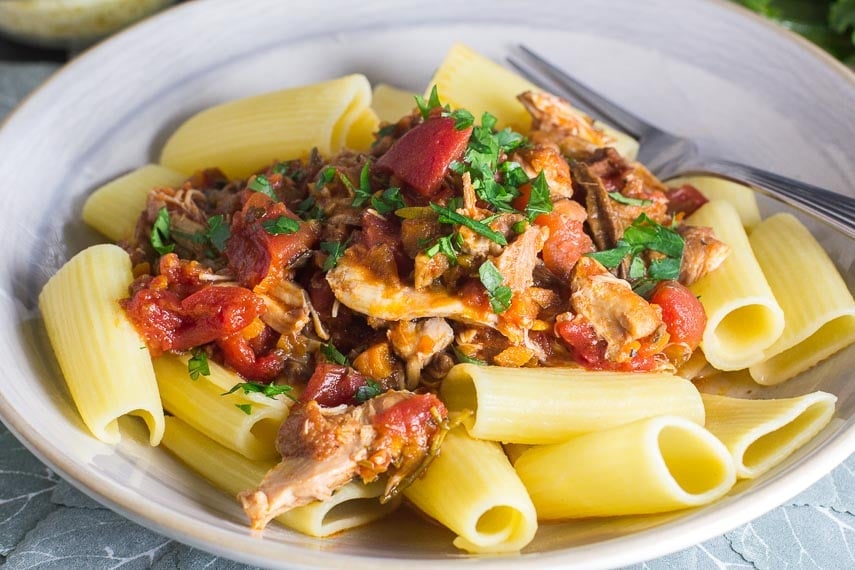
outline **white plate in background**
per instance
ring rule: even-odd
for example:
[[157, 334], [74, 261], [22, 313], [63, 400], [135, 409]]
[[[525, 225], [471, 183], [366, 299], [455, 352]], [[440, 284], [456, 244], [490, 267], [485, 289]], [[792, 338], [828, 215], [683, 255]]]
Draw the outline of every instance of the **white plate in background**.
[[[855, 78], [817, 49], [723, 1], [706, 0], [490, 2], [303, 2], [213, 0], [183, 4], [114, 38], [72, 62], [28, 99], [0, 130], [0, 245], [0, 417], [27, 447], [82, 490], [139, 523], [217, 554], [260, 565], [297, 567], [398, 568], [406, 558], [409, 568], [477, 568], [608, 567], [654, 558], [715, 536], [764, 513], [810, 485], [855, 450], [855, 352], [852, 348], [792, 382], [756, 393], [790, 395], [820, 388], [839, 395], [837, 419], [822, 434], [785, 463], [755, 482], [742, 482], [730, 496], [706, 508], [665, 515], [542, 525], [534, 542], [518, 556], [470, 558], [451, 547], [452, 534], [405, 514], [331, 539], [313, 539], [272, 524], [261, 539], [251, 534], [237, 504], [190, 473], [164, 451], [147, 447], [140, 423], [124, 421], [125, 439], [115, 448], [98, 442], [83, 428], [59, 374], [36, 309], [36, 295], [50, 275], [78, 250], [100, 239], [79, 220], [83, 200], [97, 185], [156, 158], [163, 141], [177, 124], [198, 110], [237, 97], [356, 72], [420, 92], [452, 43], [459, 40], [500, 61], [520, 41], [537, 49], [640, 115], [668, 129], [716, 144], [724, 155], [852, 195], [855, 172]], [[821, 225], [812, 226], [853, 288], [855, 252], [851, 242]]]

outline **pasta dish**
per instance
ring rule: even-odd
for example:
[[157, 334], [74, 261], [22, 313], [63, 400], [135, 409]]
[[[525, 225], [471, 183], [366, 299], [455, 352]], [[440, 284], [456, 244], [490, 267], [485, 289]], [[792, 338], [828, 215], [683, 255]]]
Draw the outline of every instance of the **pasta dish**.
[[[74, 257], [46, 284], [39, 301], [49, 335], [78, 410], [96, 438], [118, 442], [117, 417], [133, 413], [148, 423], [152, 445], [162, 444], [200, 474], [239, 499], [253, 529], [260, 530], [273, 520], [307, 534], [325, 536], [375, 520], [405, 503], [453, 530], [457, 547], [471, 553], [517, 552], [533, 539], [539, 520], [655, 513], [702, 505], [728, 494], [737, 479], [759, 477], [820, 431], [833, 416], [835, 397], [822, 391], [782, 400], [744, 400], [700, 392], [691, 379], [742, 370], [762, 385], [786, 381], [855, 340], [855, 304], [839, 272], [799, 220], [784, 213], [761, 220], [751, 190], [713, 179], [659, 180], [634, 158], [635, 142], [462, 46], [455, 46], [421, 97], [369, 83], [359, 74], [224, 104], [190, 118], [167, 141], [158, 164], [145, 166], [94, 191], [83, 210], [84, 220], [117, 243], [93, 246]], [[789, 278], [793, 259], [823, 287], [811, 297]], [[775, 253], [788, 246], [789, 265]]]

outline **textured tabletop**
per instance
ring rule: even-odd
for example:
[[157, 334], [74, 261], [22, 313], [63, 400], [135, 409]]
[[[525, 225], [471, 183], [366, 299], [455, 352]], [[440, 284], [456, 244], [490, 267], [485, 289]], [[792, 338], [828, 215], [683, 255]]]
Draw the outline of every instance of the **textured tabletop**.
[[[29, 568], [81, 569], [110, 568], [133, 569], [139, 568], [224, 569], [248, 567], [187, 546], [140, 527], [96, 503], [62, 480], [23, 447], [4, 427], [0, 424], [0, 568], [15, 570]], [[846, 462], [805, 492], [757, 520], [684, 551], [631, 567], [635, 569], [811, 569], [835, 570], [855, 567], [855, 456], [851, 456]], [[56, 68], [56, 64], [0, 63], [0, 120], [31, 90], [39, 84]]]

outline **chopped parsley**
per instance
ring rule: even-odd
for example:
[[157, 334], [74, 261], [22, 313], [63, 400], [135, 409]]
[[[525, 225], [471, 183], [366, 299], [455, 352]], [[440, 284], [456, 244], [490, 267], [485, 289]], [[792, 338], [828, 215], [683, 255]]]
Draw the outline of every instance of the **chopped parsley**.
[[361, 169], [360, 175], [359, 188], [355, 187], [348, 177], [340, 173], [339, 176], [342, 182], [354, 195], [354, 199], [352, 203], [352, 207], [361, 207], [371, 199], [372, 195], [372, 191], [370, 183], [370, 162], [366, 162]]
[[627, 205], [638, 206], [645, 206], [650, 205], [654, 202], [649, 199], [640, 199], [628, 197], [623, 195], [620, 192], [614, 191], [607, 193], [609, 197], [619, 203]]
[[467, 363], [482, 366], [486, 366], [487, 364], [485, 361], [469, 356], [464, 353], [456, 346], [452, 346], [452, 349], [457, 359], [458, 363]]
[[439, 222], [446, 224], [456, 224], [464, 226], [500, 245], [507, 245], [508, 243], [504, 235], [490, 228], [487, 224], [462, 215], [450, 208], [439, 205], [431, 202], [430, 206], [439, 216]]
[[301, 201], [298, 205], [295, 213], [303, 219], [308, 220], [316, 219], [319, 220], [324, 217], [323, 212], [317, 204], [313, 196], [309, 196]]
[[430, 258], [433, 258], [436, 254], [440, 253], [446, 256], [452, 266], [457, 265], [458, 261], [457, 256], [459, 252], [459, 248], [462, 244], [462, 237], [456, 232], [448, 236], [442, 236], [430, 247], [426, 249], [424, 253]]
[[320, 249], [329, 255], [324, 262], [322, 269], [328, 271], [334, 268], [344, 253], [349, 244], [350, 238], [344, 242], [320, 242]]
[[265, 220], [261, 222], [261, 226], [268, 234], [272, 235], [293, 234], [299, 230], [300, 226], [298, 221], [286, 216], [279, 216], [278, 218], [274, 219]]
[[349, 366], [349, 361], [331, 342], [326, 344], [321, 344], [320, 351], [329, 362], [345, 366]]
[[235, 406], [247, 415], [251, 415], [252, 411], [252, 405], [250, 404], [235, 404]]
[[492, 308], [495, 313], [499, 314], [507, 310], [510, 306], [512, 295], [512, 290], [507, 286], [503, 284], [503, 277], [494, 264], [488, 260], [483, 263], [479, 269], [479, 277], [487, 292]]
[[550, 197], [548, 185], [543, 170], [537, 175], [531, 183], [531, 193], [527, 204], [525, 208], [525, 213], [529, 221], [533, 221], [538, 216], [542, 214], [547, 214], [553, 210], [553, 205]]
[[322, 170], [319, 176], [315, 186], [318, 190], [324, 187], [333, 181], [336, 175], [336, 168], [332, 166], [328, 166]]
[[195, 351], [192, 356], [188, 361], [188, 371], [190, 378], [194, 381], [198, 379], [200, 375], [205, 376], [210, 376], [210, 370], [207, 355], [201, 351]]
[[248, 187], [250, 190], [264, 194], [273, 200], [278, 202], [278, 197], [273, 189], [273, 187], [266, 175], [255, 175], [249, 183]]
[[471, 112], [465, 109], [458, 109], [449, 113], [448, 116], [454, 119], [455, 122], [454, 126], [456, 130], [464, 130], [473, 126], [474, 124], [474, 117]]
[[363, 403], [383, 393], [383, 388], [381, 384], [373, 380], [366, 378], [366, 384], [359, 387], [356, 391], [354, 398], [358, 403]]
[[[585, 254], [595, 259], [608, 269], [616, 268], [626, 257], [630, 256], [628, 275], [633, 284], [634, 291], [642, 296], [648, 293], [658, 281], [677, 279], [679, 275], [685, 241], [680, 234], [673, 229], [657, 223], [645, 214], [641, 214], [624, 232], [623, 236], [617, 243], [615, 248], [598, 252]], [[653, 259], [648, 265], [641, 256], [648, 251], [658, 252], [665, 257]]]
[[400, 193], [400, 189], [396, 187], [385, 189], [380, 196], [372, 196], [371, 201], [372, 206], [379, 214], [386, 214], [399, 209], [406, 207], [406, 205]]
[[150, 242], [152, 246], [158, 254], [163, 255], [173, 252], [175, 245], [166, 243], [171, 240], [170, 227], [170, 220], [167, 208], [164, 206], [159, 209], [157, 217], [152, 227], [150, 238]]
[[259, 393], [269, 398], [274, 398], [280, 395], [284, 395], [293, 400], [297, 401], [291, 394], [293, 388], [288, 385], [262, 384], [254, 382], [244, 382], [235, 384], [229, 391], [220, 394], [223, 396], [232, 394], [241, 389], [244, 394]]
[[415, 95], [415, 101], [423, 119], [428, 119], [435, 108], [443, 108], [440, 102], [436, 84], [432, 88], [427, 101], [421, 95]]
[[205, 240], [209, 241], [214, 248], [220, 253], [224, 253], [226, 242], [230, 236], [230, 226], [224, 222], [224, 217], [221, 213], [212, 217], [207, 220], [208, 227], [202, 236]]

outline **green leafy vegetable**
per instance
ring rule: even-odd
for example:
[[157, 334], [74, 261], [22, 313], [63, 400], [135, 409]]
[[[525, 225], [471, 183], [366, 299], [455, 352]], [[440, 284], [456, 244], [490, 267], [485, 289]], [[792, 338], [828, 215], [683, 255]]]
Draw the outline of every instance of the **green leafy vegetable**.
[[455, 120], [454, 126], [456, 130], [464, 130], [473, 126], [474, 122], [474, 117], [467, 109], [457, 109], [448, 115]]
[[252, 405], [250, 404], [235, 404], [235, 406], [247, 415], [250, 415], [252, 411]]
[[486, 261], [479, 267], [479, 277], [487, 292], [492, 308], [495, 313], [499, 314], [507, 310], [510, 306], [512, 295], [512, 290], [507, 286], [503, 284], [503, 277], [494, 264], [490, 261]]
[[436, 84], [432, 88], [427, 101], [421, 95], [415, 95], [415, 101], [423, 119], [428, 119], [430, 116], [433, 109], [438, 108], [443, 108], [440, 102]]
[[163, 255], [170, 253], [174, 250], [174, 244], [166, 244], [171, 240], [170, 227], [170, 220], [167, 208], [164, 206], [159, 209], [156, 219], [152, 227], [150, 238], [150, 242], [152, 246], [158, 254]]
[[501, 245], [507, 245], [507, 240], [501, 233], [497, 232], [484, 223], [462, 215], [451, 209], [431, 202], [430, 206], [439, 216], [439, 222], [447, 224], [456, 224], [468, 227], [477, 233]]
[[425, 250], [425, 254], [431, 258], [440, 253], [446, 256], [452, 266], [456, 265], [458, 261], [457, 257], [459, 253], [459, 248], [462, 244], [462, 237], [456, 232], [448, 236], [442, 236], [430, 247]]
[[349, 360], [331, 343], [321, 344], [320, 351], [329, 362], [345, 366], [349, 366]]
[[406, 205], [400, 193], [400, 189], [396, 187], [385, 189], [380, 196], [372, 196], [371, 201], [372, 206], [379, 214], [384, 214], [406, 207]]
[[328, 166], [322, 170], [315, 185], [316, 190], [320, 189], [332, 182], [336, 175], [336, 168], [332, 166]]
[[295, 213], [303, 219], [308, 220], [316, 219], [319, 220], [323, 218], [323, 212], [317, 204], [313, 196], [309, 196], [301, 201], [298, 205]]
[[485, 361], [469, 356], [464, 353], [456, 346], [452, 346], [452, 349], [459, 364], [460, 363], [467, 363], [482, 366], [486, 366], [487, 364]]
[[211, 217], [207, 221], [208, 227], [204, 235], [216, 250], [220, 253], [224, 252], [226, 243], [230, 236], [230, 226], [224, 222], [224, 216], [220, 214]]
[[223, 396], [232, 394], [241, 389], [244, 394], [259, 393], [269, 398], [274, 398], [280, 395], [284, 395], [289, 398], [296, 401], [292, 394], [293, 388], [287, 385], [264, 384], [253, 382], [244, 382], [235, 384], [229, 391], [220, 394]]
[[529, 221], [533, 221], [538, 215], [550, 213], [553, 209], [553, 205], [551, 201], [547, 182], [543, 171], [541, 171], [531, 184], [531, 194], [528, 203], [525, 208], [525, 213]]
[[370, 162], [366, 162], [363, 167], [360, 173], [360, 185], [357, 189], [347, 176], [340, 173], [339, 177], [348, 190], [354, 194], [354, 199], [351, 206], [357, 207], [361, 207], [371, 199], [372, 191], [370, 184]]
[[192, 356], [188, 361], [188, 371], [190, 378], [194, 381], [198, 379], [200, 375], [205, 376], [210, 376], [210, 369], [206, 353], [199, 351], [195, 351]]
[[261, 222], [261, 225], [266, 232], [271, 235], [292, 234], [299, 230], [300, 226], [298, 221], [286, 216], [279, 216], [278, 218], [274, 219], [265, 220]]
[[248, 187], [250, 190], [264, 194], [273, 200], [278, 202], [278, 198], [267, 176], [261, 175], [256, 175], [249, 181]]
[[349, 245], [350, 238], [344, 242], [320, 242], [320, 249], [329, 255], [324, 262], [322, 269], [325, 271], [329, 271], [335, 267]]
[[354, 398], [358, 403], [363, 403], [383, 393], [383, 388], [381, 384], [371, 379], [366, 379], [366, 384], [359, 387], [356, 392]]
[[639, 199], [635, 198], [627, 197], [616, 191], [608, 193], [609, 197], [619, 203], [627, 205], [638, 206], [644, 206], [649, 205], [653, 203], [653, 201], [648, 199]]

